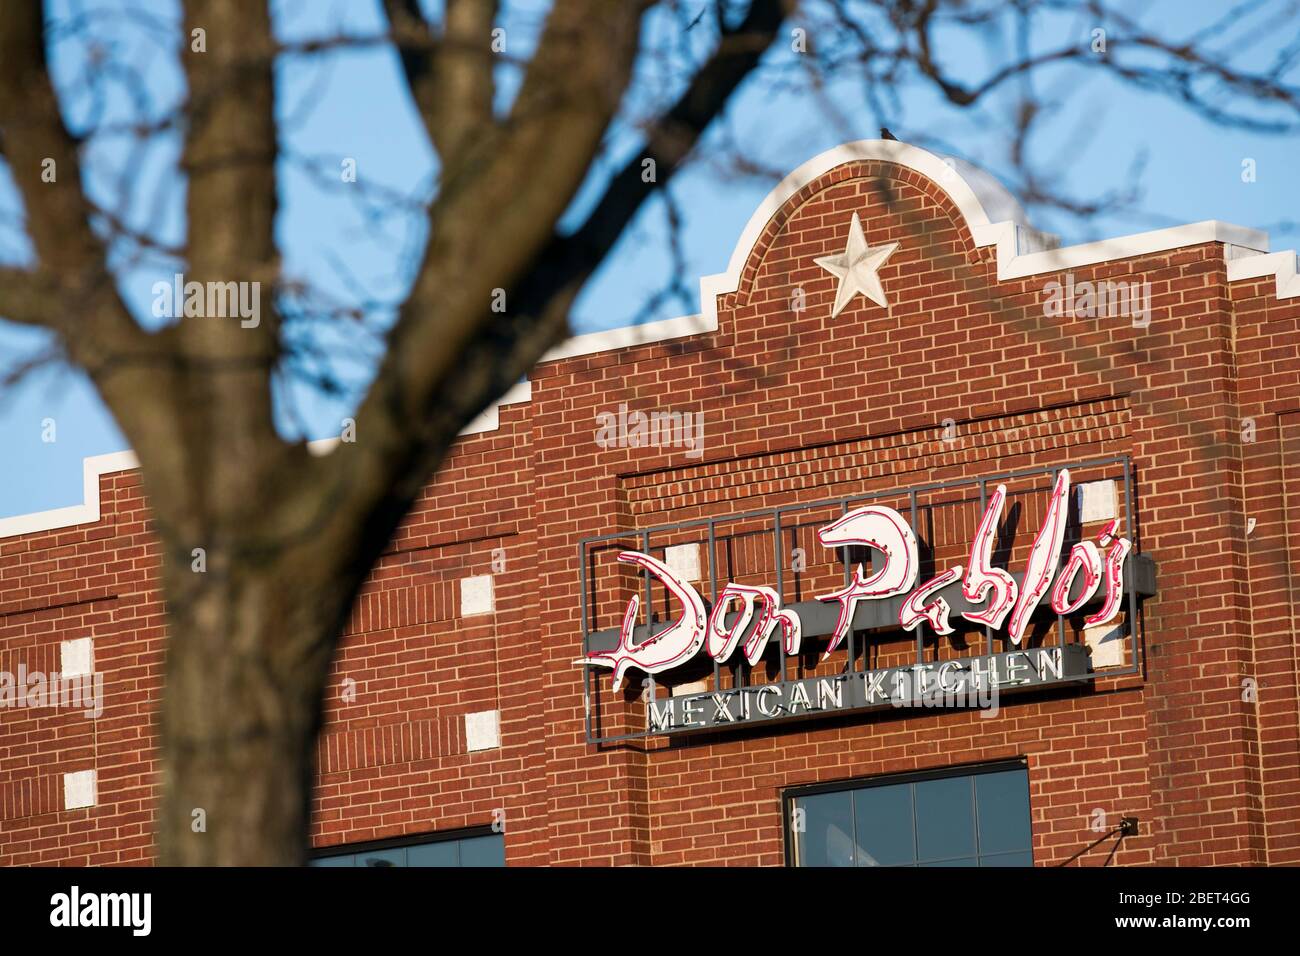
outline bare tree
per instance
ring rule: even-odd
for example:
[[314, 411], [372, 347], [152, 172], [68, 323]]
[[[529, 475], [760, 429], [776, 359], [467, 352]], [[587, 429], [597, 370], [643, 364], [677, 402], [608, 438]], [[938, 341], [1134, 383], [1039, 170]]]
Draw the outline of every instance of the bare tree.
[[[124, 131], [94, 120], [70, 130], [47, 58], [64, 32], [96, 30], [92, 13], [60, 24], [31, 1], [0, 6], [0, 153], [21, 197], [34, 263], [0, 267], [0, 316], [54, 332], [61, 356], [87, 372], [138, 456], [163, 555], [162, 579], [169, 633], [162, 722], [162, 799], [158, 823], [160, 858], [166, 864], [294, 864], [305, 860], [313, 757], [328, 666], [359, 587], [463, 427], [566, 337], [573, 300], [648, 199], [665, 191], [710, 126], [788, 26], [811, 38], [798, 79], [815, 92], [843, 71], [855, 71], [877, 119], [899, 124], [893, 87], [905, 81], [929, 83], [955, 105], [968, 106], [1050, 64], [1074, 59], [1181, 98], [1219, 122], [1245, 121], [1252, 103], [1285, 111], [1279, 131], [1296, 128], [1295, 51], [1260, 72], [1236, 73], [1194, 43], [1158, 38], [1098, 4], [1076, 5], [1090, 21], [1126, 25], [1146, 58], [1089, 57], [1086, 37], [1047, 55], [1016, 46], [1003, 65], [978, 81], [949, 76], [939, 51], [938, 28], [1015, 33], [1029, 21], [1029, 6], [920, 0], [796, 5], [790, 0], [683, 2], [554, 0], [508, 107], [500, 107], [491, 34], [500, 12], [491, 0], [448, 0], [442, 22], [430, 23], [417, 0], [381, 0], [390, 28], [377, 36], [336, 36], [299, 44], [277, 40], [266, 0], [184, 0], [184, 23], [150, 22], [180, 39], [186, 92], [174, 110], [142, 115], [124, 132], [142, 141], [179, 134], [186, 223], [184, 243], [172, 244], [116, 207], [89, 199], [85, 159], [96, 138]], [[406, 293], [383, 337], [383, 357], [354, 416], [359, 439], [320, 457], [276, 429], [275, 377], [300, 358], [289, 330], [303, 316], [342, 323], [375, 303], [328, 304], [284, 277], [274, 229], [285, 143], [277, 124], [275, 67], [282, 58], [316, 56], [359, 45], [392, 47], [439, 163], [437, 189], [415, 209], [424, 227]], [[153, 329], [133, 316], [118, 288], [121, 271], [151, 257], [182, 262], [189, 281], [259, 283], [258, 325], [187, 315]], [[561, 219], [593, 169], [635, 89], [636, 66], [648, 53], [643, 23], [656, 13], [678, 28], [680, 81], [670, 100], [633, 119], [645, 145], [611, 174], [581, 224], [562, 230]], [[1017, 135], [1027, 137], [1037, 112], [1026, 87]], [[1046, 202], [1057, 198], [1024, 162], [1024, 182]], [[191, 832], [191, 811], [209, 810], [209, 829], [200, 839]], [[195, 548], [206, 554], [206, 574], [190, 570]], [[377, 205], [403, 203], [403, 197], [371, 195]]]

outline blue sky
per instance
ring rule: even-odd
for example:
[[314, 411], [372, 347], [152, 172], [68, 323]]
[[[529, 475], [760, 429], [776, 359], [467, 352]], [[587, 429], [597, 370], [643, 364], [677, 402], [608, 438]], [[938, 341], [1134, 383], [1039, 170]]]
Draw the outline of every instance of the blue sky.
[[[1050, 104], [1049, 116], [1033, 145], [1035, 158], [1073, 193], [1087, 197], [1140, 185], [1141, 195], [1132, 208], [1083, 221], [1030, 208], [1035, 226], [1060, 233], [1067, 244], [1211, 218], [1268, 230], [1274, 251], [1300, 244], [1300, 141], [1224, 128], [1157, 94], [1133, 89], [1095, 70], [1060, 65], [1034, 75], [1034, 89]], [[398, 301], [410, 276], [403, 267], [423, 236], [414, 217], [368, 218], [356, 198], [323, 181], [336, 177], [341, 156], [356, 160], [359, 179], [416, 200], [429, 196], [437, 178], [436, 162], [403, 91], [396, 58], [385, 49], [369, 49], [285, 64], [279, 73], [279, 112], [292, 126], [285, 139], [297, 160], [281, 164], [282, 206], [278, 229], [286, 271], [334, 297]], [[966, 112], [948, 106], [928, 87], [910, 81], [891, 91], [896, 104], [884, 118], [871, 111], [856, 74], [834, 77], [824, 93], [834, 117], [805, 90], [785, 88], [779, 68], [795, 55], [784, 49], [769, 61], [769, 71], [746, 85], [727, 113], [725, 127], [742, 152], [763, 168], [784, 172], [842, 141], [875, 137], [883, 120], [902, 139], [962, 156], [1007, 180], [1008, 95]], [[121, 450], [127, 445], [82, 375], [63, 366], [41, 370], [0, 395], [0, 517], [80, 503], [83, 457]], [[650, 316], [642, 308], [673, 270], [664, 206], [649, 205], [577, 303], [574, 331], [586, 332], [696, 311], [699, 300], [667, 302]], [[759, 177], [741, 178], [702, 163], [681, 176], [672, 192], [682, 217], [680, 241], [690, 295], [698, 297], [697, 277], [723, 271], [740, 230], [773, 182]], [[372, 334], [336, 325], [307, 333], [338, 356], [334, 369], [352, 393], [330, 401], [303, 387], [291, 387], [280, 407], [286, 434], [303, 425], [311, 437], [334, 433], [365, 381], [378, 345]], [[177, 144], [163, 140], [148, 156], [131, 156], [121, 143], [105, 143], [94, 159], [125, 172], [149, 194], [132, 212], [170, 241], [179, 240], [183, 226], [183, 190], [169, 170]], [[183, 88], [173, 46], [162, 40], [175, 13], [164, 13], [156, 27], [114, 19], [104, 34], [114, 55], [145, 66], [159, 110]], [[381, 30], [377, 1], [325, 4], [288, 0], [274, 4], [277, 31], [286, 38]], [[1183, 38], [1222, 15], [1229, 5], [1209, 0], [1163, 0], [1145, 5], [1142, 20], [1149, 28]], [[956, 35], [944, 38], [948, 71], [971, 84], [1009, 52], [992, 43]], [[1272, 39], [1264, 22], [1218, 30], [1209, 40], [1224, 57], [1266, 57], [1296, 29]], [[54, 66], [74, 126], [92, 106], [78, 82], [86, 48], [70, 40], [56, 48]], [[610, 170], [635, 153], [640, 139], [626, 122], [611, 136], [609, 150], [571, 210], [567, 221], [579, 221]], [[1038, 18], [1030, 41], [1045, 49], [1088, 40], [1092, 24], [1075, 15], [1055, 13]], [[6, 174], [0, 173], [0, 263], [20, 262], [30, 254], [12, 218], [18, 206]], [[157, 263], [121, 272], [118, 287], [138, 316], [148, 317], [151, 284], [174, 270]], [[515, 3], [505, 23], [511, 54], [527, 55], [542, 3]], [[0, 372], [42, 346], [40, 335], [0, 321]], [[649, 108], [674, 94], [674, 77], [662, 75], [655, 62], [643, 64], [633, 110]], [[502, 65], [499, 78], [503, 105], [518, 81], [513, 68]], [[646, 34], [654, 42], [676, 42], [666, 23], [650, 22]], [[102, 175], [87, 185], [101, 199], [114, 195], [115, 181]], [[119, 90], [108, 96], [105, 113], [126, 115], [126, 96]], [[1242, 182], [1242, 161], [1255, 159], [1257, 181]], [[56, 442], [41, 440], [46, 419], [56, 422]], [[1136, 184], [1130, 173], [1138, 155], [1146, 160]]]

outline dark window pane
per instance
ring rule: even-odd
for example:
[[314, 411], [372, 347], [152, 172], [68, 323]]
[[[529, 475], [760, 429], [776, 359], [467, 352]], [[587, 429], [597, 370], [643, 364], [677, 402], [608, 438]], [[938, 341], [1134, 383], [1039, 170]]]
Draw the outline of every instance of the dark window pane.
[[1027, 771], [1013, 770], [999, 773], [976, 775], [975, 781], [979, 823], [980, 855], [1031, 849], [1029, 797]]
[[1020, 851], [1011, 853], [1006, 853], [980, 857], [980, 867], [1027, 867], [1033, 865], [1032, 852], [1028, 851]]
[[455, 867], [460, 865], [458, 850], [459, 841], [451, 840], [441, 841], [407, 848], [407, 865], [422, 867]]
[[805, 866], [1033, 866], [1027, 770], [1014, 770], [920, 779], [913, 783], [849, 786], [842, 790], [796, 797], [793, 802], [802, 831], [794, 834], [795, 864]]
[[795, 832], [798, 840], [798, 861], [802, 866], [854, 866], [854, 851], [852, 833], [852, 794], [849, 790], [830, 793], [813, 795], [796, 800], [796, 810], [803, 810], [804, 833]]
[[974, 858], [967, 857], [958, 859], [932, 862], [917, 864], [921, 867], [976, 867], [978, 864]]
[[918, 782], [915, 786], [918, 858], [921, 862], [975, 856], [975, 838], [972, 784], [970, 777], [954, 777]]
[[460, 866], [465, 867], [505, 867], [504, 838], [498, 835], [465, 839], [460, 841]]
[[910, 865], [916, 860], [913, 827], [912, 786], [900, 785], [862, 788], [854, 792], [854, 818], [857, 840], [857, 866], [891, 866]]
[[313, 859], [308, 865], [333, 867], [348, 866], [383, 866], [454, 867], [466, 866], [481, 867], [502, 867], [506, 866], [503, 834], [493, 834], [488, 836], [435, 840], [425, 843], [374, 850], [363, 850], [350, 854]]
[[406, 848], [394, 848], [384, 850], [366, 851], [357, 855], [358, 859], [357, 865], [371, 867], [401, 867], [406, 865]]

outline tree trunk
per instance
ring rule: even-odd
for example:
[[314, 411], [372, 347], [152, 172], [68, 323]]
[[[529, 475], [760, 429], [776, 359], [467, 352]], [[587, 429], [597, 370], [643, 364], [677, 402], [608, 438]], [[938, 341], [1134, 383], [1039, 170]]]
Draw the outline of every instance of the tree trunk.
[[347, 586], [323, 590], [302, 577], [285, 553], [259, 559], [223, 560], [220, 554], [205, 553], [206, 569], [200, 571], [179, 559], [189, 553], [168, 547], [177, 559], [165, 561], [164, 579], [169, 627], [161, 729], [161, 801], [158, 823], [159, 862], [165, 865], [303, 865], [308, 847], [311, 789], [326, 674], [339, 629], [338, 603]]

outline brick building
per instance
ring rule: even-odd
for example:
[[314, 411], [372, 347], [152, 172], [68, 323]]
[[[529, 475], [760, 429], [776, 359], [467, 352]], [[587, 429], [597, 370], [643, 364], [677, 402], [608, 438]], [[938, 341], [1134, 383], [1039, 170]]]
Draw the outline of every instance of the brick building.
[[[1295, 629], [1300, 508], [1300, 286], [1294, 252], [1268, 254], [1264, 234], [1213, 221], [1065, 248], [1029, 227], [1017, 203], [984, 172], [901, 143], [873, 141], [841, 146], [800, 166], [756, 210], [723, 274], [702, 280], [702, 315], [572, 339], [468, 430], [382, 560], [360, 600], [334, 669], [314, 803], [313, 841], [325, 865], [380, 864], [1058, 864], [1110, 833], [1080, 864], [1103, 863], [1124, 817], [1139, 821], [1113, 854], [1117, 865], [1300, 863], [1300, 742]], [[101, 676], [97, 717], [78, 707], [0, 707], [0, 863], [128, 864], [150, 862], [157, 708], [165, 633], [155, 571], [159, 555], [131, 455], [88, 459], [83, 505], [0, 521], [0, 672]]]

